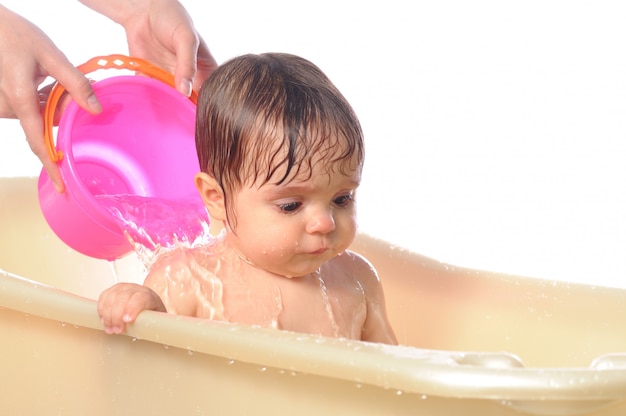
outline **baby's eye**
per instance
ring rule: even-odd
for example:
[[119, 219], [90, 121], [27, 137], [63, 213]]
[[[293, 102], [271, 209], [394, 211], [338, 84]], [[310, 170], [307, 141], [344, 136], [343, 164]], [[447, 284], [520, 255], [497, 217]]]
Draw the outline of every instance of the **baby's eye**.
[[289, 202], [291, 203], [280, 204], [279, 207], [280, 210], [285, 213], [291, 213], [297, 210], [302, 204], [299, 202]]
[[333, 202], [336, 205], [341, 206], [345, 206], [347, 205], [353, 201], [353, 195], [351, 194], [345, 194], [347, 195], [342, 195], [334, 199]]

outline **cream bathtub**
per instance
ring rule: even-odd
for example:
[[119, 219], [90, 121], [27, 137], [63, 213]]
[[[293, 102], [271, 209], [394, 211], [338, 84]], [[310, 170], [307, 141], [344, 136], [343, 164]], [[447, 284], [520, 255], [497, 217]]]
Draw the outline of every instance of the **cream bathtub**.
[[375, 264], [384, 283], [390, 318], [403, 347], [393, 347], [212, 322], [148, 312], [142, 314], [127, 336], [105, 336], [98, 319], [94, 300], [102, 289], [114, 283], [114, 267], [120, 280], [140, 281], [143, 271], [132, 255], [114, 264], [84, 257], [66, 248], [50, 230], [39, 212], [34, 178], [0, 179], [0, 286], [0, 412], [7, 415], [181, 415], [283, 414], [392, 415], [517, 415], [521, 412], [540, 415], [626, 415], [626, 290], [564, 284], [455, 268], [405, 251], [362, 235], [354, 246]]

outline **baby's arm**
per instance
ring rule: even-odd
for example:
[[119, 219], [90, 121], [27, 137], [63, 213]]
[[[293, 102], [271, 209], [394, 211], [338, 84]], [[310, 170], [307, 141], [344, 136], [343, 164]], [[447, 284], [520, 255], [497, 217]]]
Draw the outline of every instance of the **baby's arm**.
[[125, 332], [127, 324], [134, 322], [140, 312], [144, 310], [150, 310], [194, 316], [196, 301], [184, 290], [192, 285], [188, 285], [191, 275], [186, 254], [183, 250], [178, 250], [161, 257], [151, 268], [145, 280], [143, 285], [128, 283], [119, 283], [102, 292], [98, 301], [98, 313], [105, 328], [105, 332], [109, 334], [119, 334]]
[[99, 298], [97, 307], [100, 318], [107, 334], [119, 334], [124, 332], [128, 323], [134, 322], [139, 313], [144, 310], [166, 311], [164, 304], [156, 293], [148, 287], [132, 283], [119, 283], [102, 292]]
[[367, 305], [367, 314], [362, 331], [362, 340], [366, 341], [377, 342], [396, 345], [397, 341], [394, 332], [388, 320], [386, 310], [382, 284], [374, 267], [363, 257], [355, 253], [351, 253], [354, 257], [354, 266], [359, 280], [365, 292]]

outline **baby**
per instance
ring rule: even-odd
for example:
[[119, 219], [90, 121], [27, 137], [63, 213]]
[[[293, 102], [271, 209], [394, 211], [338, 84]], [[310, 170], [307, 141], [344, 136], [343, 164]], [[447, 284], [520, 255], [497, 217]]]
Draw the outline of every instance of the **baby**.
[[212, 221], [223, 225], [223, 231], [208, 245], [189, 249], [178, 249], [159, 257], [150, 270], [143, 285], [119, 283], [103, 292], [98, 302], [98, 311], [107, 333], [122, 333], [142, 310], [154, 310], [191, 316], [322, 335], [395, 344], [397, 340], [387, 319], [382, 287], [375, 270], [366, 259], [348, 250], [357, 232], [355, 195], [360, 182], [364, 158], [363, 136], [359, 122], [349, 103], [318, 67], [304, 59], [290, 54], [267, 53], [237, 57], [221, 65], [207, 80], [200, 91], [197, 111], [196, 144], [201, 170], [195, 177], [195, 183]]

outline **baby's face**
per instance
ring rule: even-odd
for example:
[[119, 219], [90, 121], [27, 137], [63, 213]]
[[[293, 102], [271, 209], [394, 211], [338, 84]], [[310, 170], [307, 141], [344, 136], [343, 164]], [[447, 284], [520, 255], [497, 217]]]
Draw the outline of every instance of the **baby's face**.
[[288, 277], [302, 276], [315, 271], [325, 262], [346, 250], [355, 237], [357, 231], [355, 193], [360, 181], [360, 170], [344, 174], [337, 172], [329, 172], [319, 167], [313, 169], [313, 174], [310, 179], [302, 180], [297, 178], [286, 184], [277, 185], [270, 183], [261, 185], [245, 186], [234, 193], [232, 201], [236, 218], [235, 228], [226, 237], [230, 245], [257, 266], [276, 274]]

